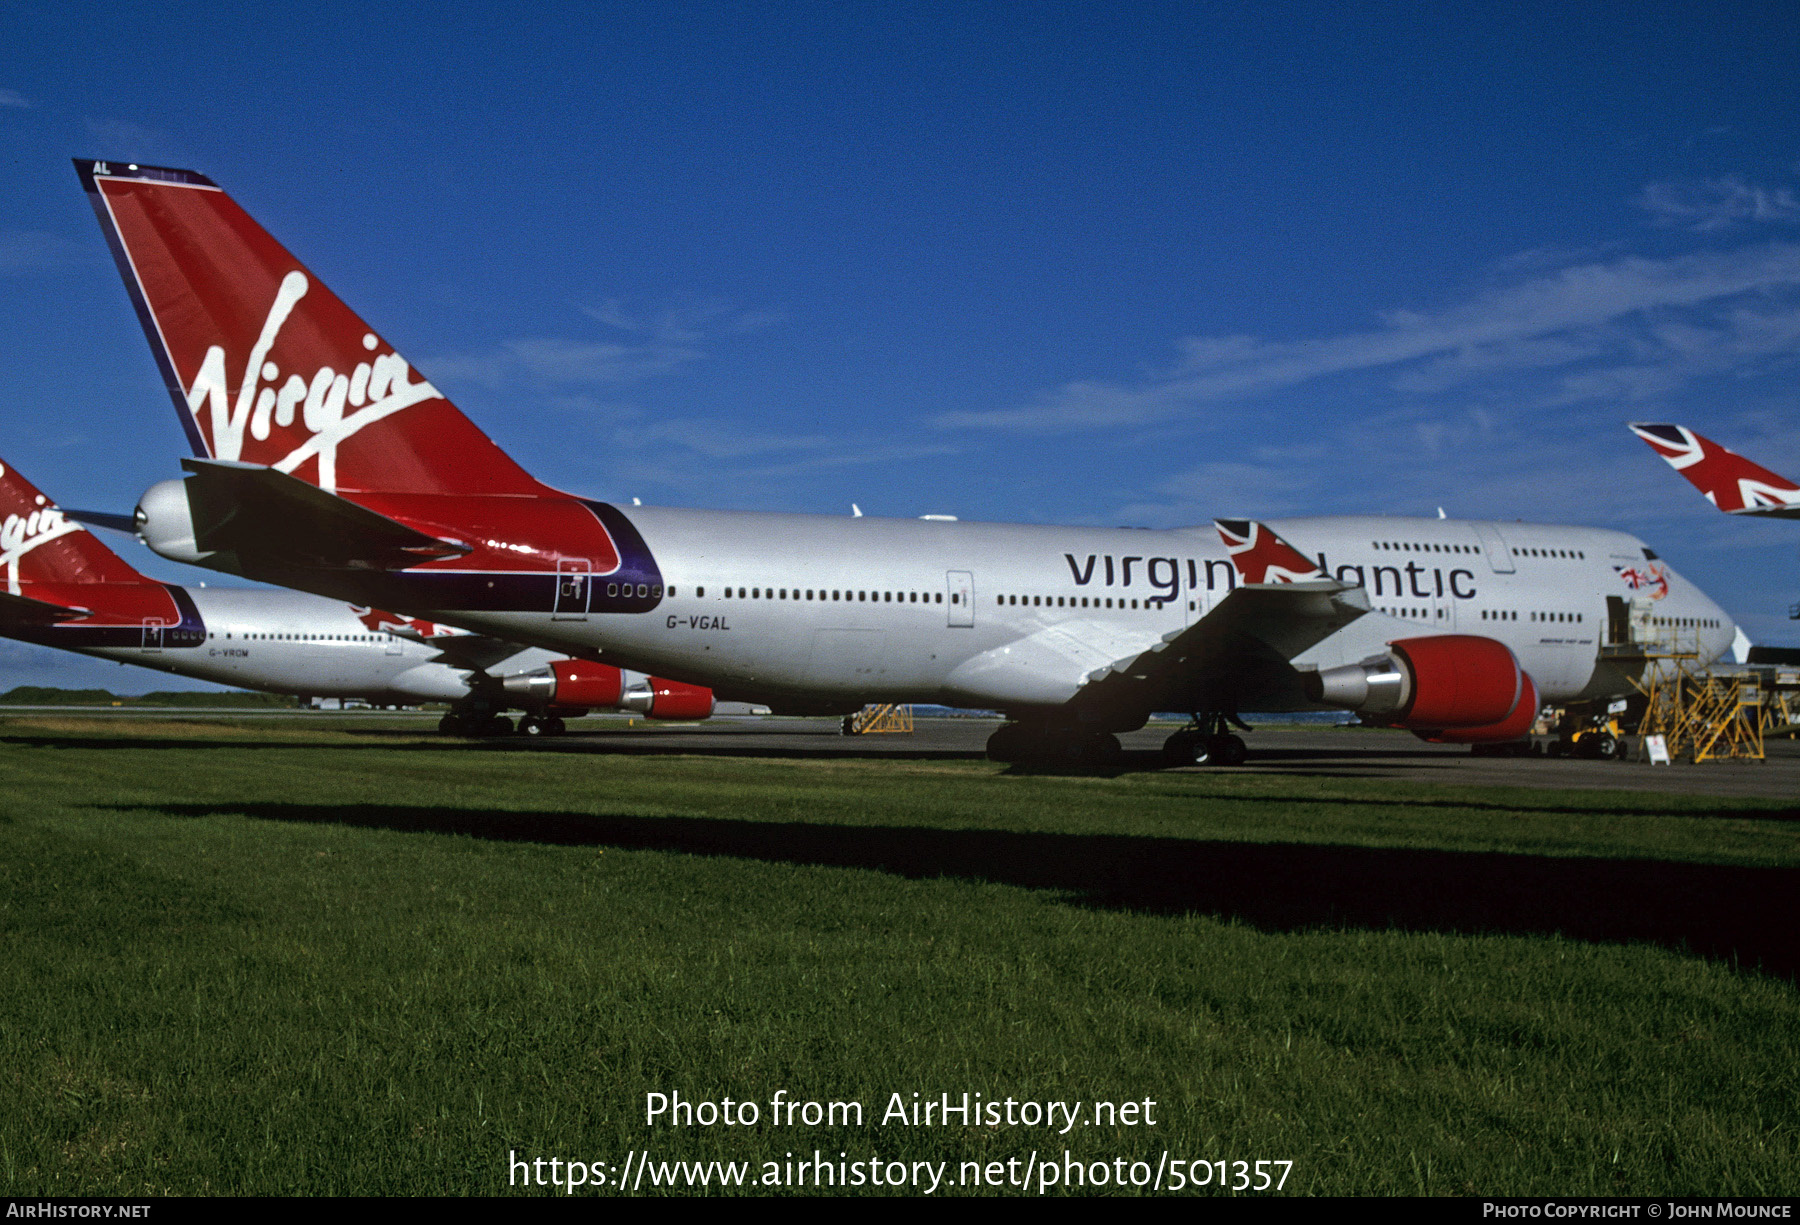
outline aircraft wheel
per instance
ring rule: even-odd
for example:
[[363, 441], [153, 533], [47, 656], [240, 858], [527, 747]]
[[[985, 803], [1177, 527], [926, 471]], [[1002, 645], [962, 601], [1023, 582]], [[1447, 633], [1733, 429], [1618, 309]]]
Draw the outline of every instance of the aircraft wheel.
[[1193, 730], [1183, 730], [1173, 734], [1166, 739], [1162, 750], [1166, 763], [1172, 767], [1213, 765], [1214, 749], [1209, 738]]
[[1122, 756], [1122, 748], [1117, 737], [1108, 732], [1077, 740], [1079, 764], [1099, 769], [1108, 769], [1117, 766]]
[[446, 713], [440, 720], [438, 727], [440, 734], [451, 736], [460, 736], [465, 734], [465, 729], [461, 717], [453, 713]]
[[495, 715], [486, 720], [481, 726], [479, 734], [491, 737], [498, 737], [512, 735], [514, 728], [513, 721], [508, 717], [501, 715]]
[[986, 750], [989, 760], [1007, 764], [1017, 763], [1026, 759], [1029, 749], [1026, 734], [1021, 724], [1009, 723], [994, 732], [987, 741]]
[[562, 718], [552, 716], [541, 721], [543, 734], [550, 736], [562, 736], [566, 731], [566, 723]]
[[519, 718], [517, 725], [518, 733], [530, 738], [537, 738], [547, 734], [546, 721], [530, 715], [524, 715]]
[[1237, 735], [1225, 734], [1213, 738], [1212, 751], [1216, 764], [1227, 766], [1241, 766], [1247, 758], [1247, 746]]

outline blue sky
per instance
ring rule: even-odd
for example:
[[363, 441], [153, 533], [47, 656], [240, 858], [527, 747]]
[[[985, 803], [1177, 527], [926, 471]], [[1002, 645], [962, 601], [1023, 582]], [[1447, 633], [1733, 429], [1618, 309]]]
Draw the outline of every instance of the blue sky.
[[[107, 5], [11, 4], [0, 70], [0, 150], [13, 179], [0, 211], [0, 453], [65, 504], [127, 509], [148, 483], [174, 474], [183, 439], [68, 159], [89, 156], [193, 167], [216, 179], [530, 469], [555, 485], [615, 500], [746, 508], [1165, 526], [1229, 515], [1377, 512], [1591, 523], [1634, 531], [1722, 601], [1759, 642], [1800, 644], [1800, 525], [1727, 521], [1623, 429], [1627, 420], [1676, 420], [1800, 477], [1800, 28], [1785, 5], [1563, 5], [1452, 12], [1415, 6], [629, 4], [598, 6], [179, 6], [152, 15]], [[0, 683], [161, 685], [162, 678], [0, 647]], [[128, 545], [127, 555], [158, 576], [179, 572]]]

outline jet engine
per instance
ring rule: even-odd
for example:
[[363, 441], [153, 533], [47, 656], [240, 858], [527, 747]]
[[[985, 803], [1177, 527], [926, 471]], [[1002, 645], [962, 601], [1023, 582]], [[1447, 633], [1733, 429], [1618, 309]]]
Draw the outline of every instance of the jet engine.
[[1539, 710], [1539, 693], [1529, 673], [1522, 673], [1523, 691], [1512, 713], [1496, 723], [1482, 726], [1435, 729], [1415, 729], [1416, 736], [1433, 743], [1472, 744], [1495, 743], [1521, 740], [1528, 735]]
[[508, 696], [517, 702], [565, 708], [622, 708], [655, 719], [694, 720], [710, 717], [715, 700], [710, 689], [622, 671], [614, 667], [584, 660], [568, 659], [553, 661], [547, 670], [507, 677], [501, 684]]
[[1441, 635], [1393, 641], [1389, 653], [1355, 664], [1322, 670], [1305, 678], [1310, 699], [1353, 710], [1368, 720], [1406, 728], [1432, 739], [1449, 737], [1460, 743], [1519, 738], [1529, 726], [1537, 711], [1537, 688], [1507, 646], [1493, 639], [1471, 635]]
[[574, 707], [613, 707], [619, 705], [624, 691], [624, 676], [619, 668], [583, 660], [566, 659], [553, 661], [548, 669], [504, 678], [502, 688], [509, 697], [525, 703]]
[[635, 710], [651, 719], [698, 720], [710, 718], [714, 707], [714, 696], [711, 689], [654, 677], [647, 677], [628, 688], [621, 704], [627, 709]]
[[196, 543], [196, 532], [185, 479], [173, 479], [154, 484], [142, 497], [134, 511], [134, 522], [139, 537], [147, 547], [164, 558], [186, 564], [204, 564], [212, 555], [212, 551], [202, 551]]

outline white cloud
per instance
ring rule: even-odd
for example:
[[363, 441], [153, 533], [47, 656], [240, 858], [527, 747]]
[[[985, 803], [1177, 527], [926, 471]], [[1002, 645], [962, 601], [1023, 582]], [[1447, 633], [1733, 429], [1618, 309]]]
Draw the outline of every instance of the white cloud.
[[1185, 338], [1180, 344], [1183, 359], [1167, 372], [1137, 383], [1082, 381], [1066, 384], [1024, 408], [942, 414], [933, 421], [939, 428], [1049, 433], [1137, 426], [1164, 420], [1205, 405], [1240, 402], [1329, 377], [1372, 371], [1388, 372], [1395, 391], [1438, 392], [1501, 372], [1528, 369], [1551, 371], [1598, 361], [1617, 363], [1615, 372], [1576, 371], [1563, 381], [1560, 397], [1601, 394], [1603, 388], [1663, 386], [1688, 376], [1681, 356], [1648, 330], [1656, 324], [1700, 321], [1718, 330], [1713, 350], [1758, 348], [1757, 336], [1775, 336], [1800, 322], [1800, 244], [1769, 243], [1723, 252], [1701, 252], [1659, 259], [1632, 256], [1581, 264], [1487, 291], [1439, 311], [1391, 311], [1380, 328], [1309, 340], [1268, 341], [1242, 335]]
[[9, 89], [0, 89], [0, 107], [6, 107], [24, 109], [31, 109], [35, 105], [16, 91]]
[[65, 267], [90, 255], [90, 249], [77, 242], [47, 232], [16, 230], [0, 230], [0, 275], [37, 270]]
[[496, 389], [524, 384], [541, 389], [617, 385], [642, 381], [707, 359], [706, 339], [709, 333], [745, 334], [771, 327], [782, 318], [775, 312], [738, 310], [721, 301], [681, 302], [642, 314], [629, 313], [617, 299], [578, 309], [589, 318], [622, 335], [612, 340], [546, 336], [513, 338], [485, 352], [442, 355], [422, 367], [444, 380], [465, 379]]
[[672, 445], [715, 460], [734, 459], [792, 451], [817, 451], [841, 444], [841, 440], [823, 436], [795, 436], [747, 430], [726, 419], [670, 419], [617, 430], [615, 438], [620, 445], [635, 448]]
[[1658, 223], [1704, 233], [1750, 222], [1800, 222], [1800, 199], [1791, 187], [1767, 187], [1751, 184], [1736, 175], [1700, 181], [1654, 184], [1647, 186], [1636, 202]]

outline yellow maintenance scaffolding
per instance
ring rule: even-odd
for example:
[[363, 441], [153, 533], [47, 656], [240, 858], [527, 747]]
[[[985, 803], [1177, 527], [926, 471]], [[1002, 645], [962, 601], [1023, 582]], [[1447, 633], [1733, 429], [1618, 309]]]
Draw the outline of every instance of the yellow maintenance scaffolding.
[[1718, 760], [1764, 760], [1766, 737], [1800, 732], [1800, 674], [1776, 669], [1710, 670], [1700, 667], [1697, 632], [1659, 628], [1661, 632], [1629, 644], [1602, 648], [1606, 657], [1617, 663], [1642, 665], [1633, 683], [1646, 697], [1646, 710], [1637, 730], [1640, 747], [1647, 754], [1648, 737], [1662, 736], [1670, 760], [1684, 756], [1696, 763]]
[[912, 707], [903, 705], [883, 704], [867, 706], [862, 710], [845, 718], [843, 724], [843, 733], [847, 735], [886, 733], [911, 733], [915, 730]]

